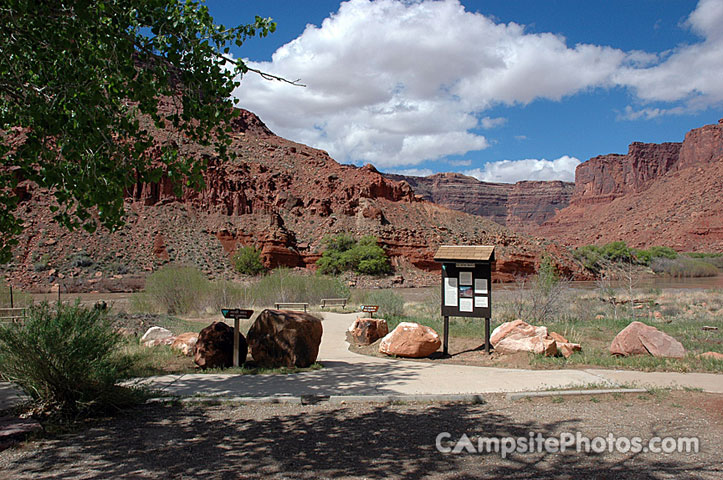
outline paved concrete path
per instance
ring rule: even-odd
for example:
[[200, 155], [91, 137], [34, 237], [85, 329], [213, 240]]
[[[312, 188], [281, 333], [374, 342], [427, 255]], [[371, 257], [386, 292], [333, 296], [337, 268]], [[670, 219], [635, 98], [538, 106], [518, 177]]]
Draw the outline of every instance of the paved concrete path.
[[[595, 369], [531, 370], [440, 364], [371, 357], [350, 352], [345, 341], [345, 331], [359, 313], [344, 314], [324, 313], [324, 331], [318, 360], [325, 366], [320, 370], [291, 375], [192, 374], [157, 376], [142, 380], [142, 384], [168, 394], [183, 396], [249, 396], [253, 397], [319, 395], [341, 396], [346, 395], [444, 395], [534, 391], [555, 388], [573, 388], [591, 384], [615, 386], [619, 385], [649, 387], [688, 387], [716, 393], [723, 393], [723, 374], [644, 372]], [[0, 384], [0, 408], [15, 400], [14, 393], [6, 384]]]
[[723, 393], [723, 375], [696, 373], [691, 374], [602, 370], [598, 369], [531, 370], [440, 364], [371, 357], [350, 352], [344, 339], [346, 330], [359, 313], [344, 314], [324, 313], [324, 331], [318, 360], [325, 366], [321, 370], [291, 375], [212, 375], [206, 374], [170, 375], [148, 379], [144, 384], [168, 393], [184, 396], [199, 395], [241, 396], [304, 395], [386, 395], [473, 394], [483, 393], [533, 391], [554, 388], [570, 388], [592, 384], [615, 386], [619, 384], [657, 387], [680, 386], [702, 389], [709, 392]]

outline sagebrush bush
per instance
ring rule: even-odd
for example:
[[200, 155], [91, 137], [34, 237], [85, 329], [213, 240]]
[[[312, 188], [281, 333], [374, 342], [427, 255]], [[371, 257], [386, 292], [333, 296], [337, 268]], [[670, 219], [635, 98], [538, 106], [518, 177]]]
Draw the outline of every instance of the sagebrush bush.
[[719, 271], [714, 265], [701, 258], [692, 258], [682, 255], [675, 259], [661, 258], [656, 258], [651, 261], [651, 269], [656, 273], [663, 273], [671, 276], [680, 278], [691, 277], [709, 277], [718, 275]]
[[360, 295], [359, 302], [363, 305], [379, 305], [378, 315], [382, 317], [398, 317], [403, 315], [405, 302], [402, 296], [390, 290], [375, 290], [366, 292]]
[[248, 286], [250, 299], [257, 305], [272, 305], [276, 302], [294, 302], [319, 303], [322, 298], [329, 298], [348, 297], [349, 289], [337, 278], [320, 275], [306, 275], [294, 274], [290, 269], [276, 269], [269, 275], [263, 277], [256, 283]]
[[45, 303], [29, 307], [27, 318], [24, 323], [0, 325], [0, 373], [4, 379], [15, 384], [44, 410], [75, 414], [112, 407], [121, 407], [137, 398], [137, 391], [118, 386], [117, 382], [125, 377], [132, 365], [132, 358], [121, 354], [122, 339], [112, 328], [104, 313], [99, 310], [80, 307], [78, 303], [70, 306], [61, 304], [52, 305]]
[[255, 246], [244, 246], [239, 248], [233, 257], [233, 265], [237, 272], [247, 275], [257, 275], [265, 271], [265, 267], [262, 261], [261, 253]]
[[211, 282], [196, 267], [166, 266], [153, 273], [147, 278], [144, 293], [149, 302], [155, 305], [159, 311], [171, 314], [185, 314], [202, 309], [206, 305], [209, 292], [211, 288]]

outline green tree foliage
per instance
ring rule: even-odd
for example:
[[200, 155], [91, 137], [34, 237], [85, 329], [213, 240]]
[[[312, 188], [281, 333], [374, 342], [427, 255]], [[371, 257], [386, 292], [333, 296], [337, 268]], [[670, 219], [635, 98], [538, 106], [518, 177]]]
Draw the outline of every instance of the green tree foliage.
[[117, 382], [126, 376], [132, 364], [132, 358], [121, 354], [122, 338], [113, 329], [102, 311], [82, 308], [78, 304], [70, 306], [60, 304], [51, 306], [45, 303], [30, 307], [25, 323], [0, 325], [0, 372], [3, 378], [15, 384], [44, 410], [75, 414], [83, 413], [100, 408], [119, 407], [137, 398], [132, 390], [118, 386]]
[[247, 275], [256, 275], [265, 271], [265, 268], [261, 258], [261, 252], [256, 248], [252, 246], [244, 246], [239, 248], [233, 257], [233, 263], [237, 272]]
[[616, 241], [602, 246], [590, 245], [583, 246], [575, 249], [574, 254], [575, 258], [582, 263], [585, 268], [595, 273], [601, 272], [605, 264], [609, 265], [623, 263], [645, 265], [649, 266], [653, 260], [657, 258], [670, 259], [677, 259], [678, 253], [670, 247], [660, 246], [654, 246], [648, 249], [631, 249], [623, 241]]
[[328, 237], [324, 239], [325, 249], [321, 257], [317, 262], [321, 274], [338, 274], [342, 272], [351, 270], [361, 274], [374, 275], [382, 275], [392, 272], [391, 266], [384, 250], [379, 246], [375, 237], [371, 236], [365, 236], [356, 241], [349, 234], [340, 234], [333, 237]]
[[[56, 221], [69, 228], [82, 227], [91, 232], [101, 225], [113, 230], [122, 223], [124, 191], [138, 181], [154, 181], [165, 175], [178, 185], [201, 186], [204, 161], [183, 155], [184, 144], [191, 142], [214, 147], [219, 156], [226, 157], [233, 112], [230, 94], [239, 83], [238, 76], [251, 70], [267, 78], [281, 79], [253, 69], [228, 57], [229, 47], [256, 35], [263, 37], [275, 30], [275, 23], [257, 16], [253, 23], [230, 28], [213, 22], [207, 7], [193, 0], [109, 0], [67, 1], [5, 0], [0, 7], [0, 157], [3, 163], [0, 172], [0, 260], [8, 261], [22, 225], [15, 212], [19, 200], [16, 185], [26, 179], [53, 192], [57, 205], [53, 206]], [[168, 128], [165, 133], [154, 140], [154, 130]]]

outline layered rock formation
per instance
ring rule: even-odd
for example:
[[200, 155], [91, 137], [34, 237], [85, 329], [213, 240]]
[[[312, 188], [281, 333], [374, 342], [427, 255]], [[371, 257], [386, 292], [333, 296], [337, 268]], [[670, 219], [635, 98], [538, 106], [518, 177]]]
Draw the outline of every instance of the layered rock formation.
[[569, 245], [600, 244], [622, 239], [635, 247], [666, 245], [682, 251], [723, 251], [723, 139], [723, 119], [718, 124], [701, 127], [689, 132], [682, 143], [646, 144], [632, 143], [627, 155], [606, 155], [593, 158], [577, 166], [575, 188], [569, 206], [541, 226], [532, 229], [532, 233], [559, 240]]
[[[408, 183], [387, 179], [370, 165], [361, 168], [338, 164], [325, 152], [277, 137], [252, 113], [243, 111], [234, 125], [231, 161], [220, 161], [209, 148], [189, 143], [179, 146], [184, 154], [206, 159], [205, 187], [199, 191], [186, 188], [176, 189], [167, 177], [153, 183], [136, 182], [127, 192], [125, 226], [115, 233], [100, 230], [91, 235], [82, 231], [68, 232], [52, 222], [52, 196], [31, 186], [18, 211], [27, 223], [13, 262], [4, 274], [14, 283], [26, 286], [51, 285], [67, 289], [101, 290], [135, 273], [147, 274], [168, 263], [198, 266], [210, 278], [234, 278], [230, 258], [240, 245], [253, 245], [261, 249], [265, 265], [312, 268], [319, 257], [324, 236], [345, 232], [355, 236], [376, 235], [396, 266], [431, 271], [440, 267], [432, 258], [439, 244], [497, 244], [496, 280], [506, 281], [535, 272], [543, 252], [554, 255], [562, 274], [580, 277], [581, 269], [568, 252], [548, 242], [517, 234], [489, 220], [436, 205], [416, 195]], [[79, 256], [86, 259], [82, 264], [74, 260]], [[173, 137], [170, 131], [158, 137]]]
[[513, 184], [482, 182], [475, 178], [457, 173], [440, 173], [425, 177], [384, 174], [387, 178], [397, 181], [405, 181], [413, 188], [415, 193], [425, 199], [448, 208], [484, 217], [514, 230], [525, 232], [553, 217], [557, 211], [568, 205], [573, 192], [573, 183], [558, 181], [521, 181]]

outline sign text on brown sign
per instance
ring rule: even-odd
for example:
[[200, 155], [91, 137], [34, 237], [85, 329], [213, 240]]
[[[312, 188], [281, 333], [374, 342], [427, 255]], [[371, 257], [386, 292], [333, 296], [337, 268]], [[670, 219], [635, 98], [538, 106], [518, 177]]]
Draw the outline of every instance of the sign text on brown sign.
[[378, 311], [379, 307], [378, 305], [362, 305], [361, 308], [362, 311], [368, 313], [374, 313]]

